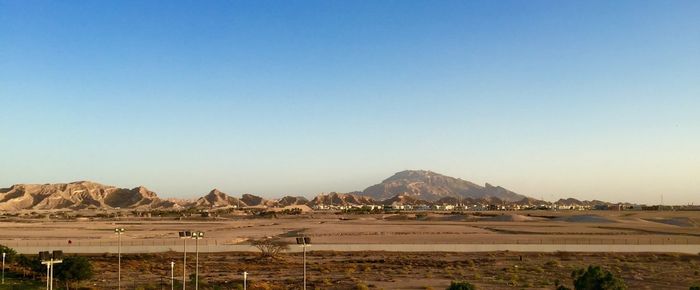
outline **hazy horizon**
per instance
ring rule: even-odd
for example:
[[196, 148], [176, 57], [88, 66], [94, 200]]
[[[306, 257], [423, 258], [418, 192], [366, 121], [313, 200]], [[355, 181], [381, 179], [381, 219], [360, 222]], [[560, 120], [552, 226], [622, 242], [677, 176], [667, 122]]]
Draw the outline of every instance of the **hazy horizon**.
[[271, 197], [288, 194], [309, 196], [320, 192], [361, 190], [405, 169], [424, 169], [481, 184], [492, 183], [521, 194], [550, 201], [563, 197], [658, 204], [663, 193], [664, 204], [700, 204], [700, 1], [595, 1], [565, 2], [543, 1], [355, 1], [349, 2], [215, 1], [208, 2], [138, 1], [0, 1], [0, 156], [0, 188], [19, 183], [52, 183], [88, 180], [123, 187], [145, 186], [165, 197], [193, 197], [215, 188], [231, 194], [250, 193]]

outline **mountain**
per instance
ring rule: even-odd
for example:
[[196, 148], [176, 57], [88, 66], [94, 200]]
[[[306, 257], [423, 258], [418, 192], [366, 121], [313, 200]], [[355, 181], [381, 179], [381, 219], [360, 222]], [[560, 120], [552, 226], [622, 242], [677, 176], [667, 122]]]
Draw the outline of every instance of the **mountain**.
[[501, 200], [510, 202], [519, 201], [527, 197], [498, 186], [493, 186], [487, 183], [483, 186], [464, 180], [443, 175], [434, 172], [422, 170], [406, 170], [395, 174], [378, 184], [368, 187], [361, 194], [376, 200], [386, 200], [398, 195], [403, 196], [408, 196], [418, 199], [428, 201], [436, 201], [445, 197], [470, 198], [474, 199], [491, 198], [497, 198]]
[[397, 195], [393, 197], [382, 201], [382, 204], [387, 205], [397, 204], [404, 205], [430, 205], [430, 202], [411, 196], [405, 195]]
[[70, 183], [46, 184], [18, 184], [8, 188], [0, 189], [0, 210], [12, 211], [21, 210], [79, 209], [92, 208], [99, 209], [114, 208], [154, 209], [161, 208], [177, 208], [182, 207], [175, 202], [161, 199], [153, 192], [142, 186], [131, 189], [120, 188], [87, 181], [79, 181]]
[[562, 206], [587, 206], [606, 205], [610, 205], [611, 203], [598, 200], [592, 200], [590, 201], [586, 200], [582, 201], [574, 198], [568, 198], [566, 199], [560, 199], [554, 203], [554, 204]]
[[287, 206], [300, 205], [304, 205], [310, 202], [307, 198], [301, 196], [286, 196], [276, 201], [278, 205], [279, 206], [283, 207]]
[[238, 199], [216, 189], [214, 189], [204, 196], [197, 199], [194, 206], [200, 208], [207, 208], [230, 207], [228, 206], [237, 207], [244, 207], [248, 205]]
[[545, 204], [549, 204], [548, 202], [532, 198], [528, 197], [527, 197], [513, 203], [518, 205], [525, 206], [536, 206]]
[[321, 194], [317, 196], [307, 204], [311, 206], [317, 205], [336, 206], [361, 205], [366, 205], [377, 204], [373, 200], [365, 196], [357, 195], [358, 194], [340, 193], [333, 192], [328, 194]]
[[277, 202], [273, 200], [269, 200], [262, 198], [262, 197], [250, 194], [243, 194], [241, 198], [241, 201], [247, 205], [245, 206], [255, 207], [266, 206], [268, 207], [277, 205]]

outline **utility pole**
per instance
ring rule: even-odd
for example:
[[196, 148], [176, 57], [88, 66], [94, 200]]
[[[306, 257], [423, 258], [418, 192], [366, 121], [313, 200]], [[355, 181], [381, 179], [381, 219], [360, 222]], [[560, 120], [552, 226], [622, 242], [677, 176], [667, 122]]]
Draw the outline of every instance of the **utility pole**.
[[306, 247], [311, 244], [310, 238], [305, 236], [301, 236], [303, 237], [298, 237], [296, 238], [297, 244], [301, 245], [303, 249], [303, 290], [306, 290]]
[[171, 270], [171, 290], [174, 290], [174, 266], [175, 262], [173, 261], [170, 262]]
[[121, 290], [121, 237], [125, 230], [124, 228], [115, 228], [115, 232], [118, 236], [118, 289]]
[[47, 264], [47, 290], [53, 290], [53, 269], [54, 264], [62, 263], [63, 253], [62, 251], [54, 251], [51, 253], [47, 251], [43, 251], [38, 253], [42, 264]]
[[186, 241], [192, 237], [192, 231], [180, 231], [179, 233], [179, 237], [184, 240], [183, 241], [183, 290], [186, 290], [186, 249]]
[[199, 273], [198, 269], [199, 265], [198, 260], [198, 240], [203, 238], [204, 237], [204, 233], [200, 231], [197, 231], [192, 233], [192, 238], [195, 239], [196, 260], [196, 265], [195, 284], [195, 290], [198, 290], [198, 273]]

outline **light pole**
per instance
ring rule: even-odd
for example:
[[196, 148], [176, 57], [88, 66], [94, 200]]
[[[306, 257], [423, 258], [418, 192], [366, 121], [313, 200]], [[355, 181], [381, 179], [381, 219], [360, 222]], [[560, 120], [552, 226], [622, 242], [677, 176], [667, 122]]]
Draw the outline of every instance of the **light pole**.
[[192, 231], [187, 230], [189, 231], [180, 231], [179, 233], [179, 237], [184, 240], [183, 241], [183, 290], [187, 289], [186, 288], [186, 241], [192, 237]]
[[[46, 285], [46, 289], [49, 290], [50, 276], [50, 264], [48, 263], [46, 263], [47, 269], [47, 276]], [[43, 262], [42, 263], [43, 265]]]
[[195, 290], [198, 290], [198, 265], [199, 267], [198, 260], [198, 240], [203, 238], [204, 237], [204, 233], [200, 231], [196, 231], [192, 233], [192, 238], [195, 239], [196, 260], [196, 264], [195, 283]]
[[62, 263], [63, 253], [62, 251], [54, 251], [51, 253], [47, 251], [43, 251], [38, 253], [42, 264], [47, 264], [47, 290], [53, 290], [53, 265], [58, 263]]
[[4, 251], [2, 254], [2, 284], [4, 284], [5, 264], [6, 253]]
[[174, 266], [175, 262], [173, 261], [170, 262], [171, 270], [171, 290], [174, 290]]
[[243, 288], [245, 290], [247, 290], [247, 275], [248, 273], [244, 271], [243, 274], [244, 279]]
[[118, 289], [120, 290], [121, 288], [121, 237], [125, 230], [124, 228], [115, 228], [114, 230], [116, 235], [118, 235]]
[[297, 244], [301, 245], [303, 249], [303, 290], [306, 290], [306, 247], [311, 244], [310, 238], [305, 236], [301, 237], [296, 237]]

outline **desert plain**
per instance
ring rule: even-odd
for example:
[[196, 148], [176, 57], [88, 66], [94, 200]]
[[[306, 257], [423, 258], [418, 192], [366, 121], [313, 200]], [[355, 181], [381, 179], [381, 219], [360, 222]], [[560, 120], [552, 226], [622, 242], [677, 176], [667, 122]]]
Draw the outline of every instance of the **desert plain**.
[[55, 219], [48, 218], [38, 219], [7, 217], [0, 223], [0, 242], [16, 247], [45, 245], [73, 247], [115, 244], [117, 238], [113, 232], [115, 227], [125, 228], [127, 232], [123, 237], [123, 245], [166, 245], [174, 243], [178, 246], [177, 232], [184, 230], [204, 231], [207, 237], [201, 241], [202, 245], [227, 245], [246, 244], [248, 240], [273, 237], [289, 241], [302, 234], [312, 238], [314, 244], [549, 244], [700, 244], [700, 211], [533, 211], [493, 212], [465, 212], [460, 213], [418, 212], [372, 214], [351, 214], [339, 212], [315, 212], [298, 215], [280, 215], [265, 217], [236, 216], [222, 217], [149, 217], [89, 218]]
[[[231, 289], [239, 286], [243, 271], [250, 273], [250, 289], [300, 289], [301, 250], [294, 242], [296, 237], [303, 235], [311, 238], [312, 244], [307, 250], [310, 289], [354, 289], [362, 286], [372, 289], [443, 289], [453, 280], [468, 280], [483, 289], [553, 289], [556, 281], [568, 284], [570, 271], [592, 264], [599, 265], [619, 275], [634, 289], [686, 289], [693, 283], [700, 282], [700, 211], [576, 211], [404, 212], [365, 214], [314, 211], [296, 215], [241, 216], [137, 217], [100, 217], [56, 218], [49, 214], [42, 218], [7, 216], [0, 223], [0, 243], [15, 248], [19, 253], [31, 254], [43, 249], [89, 256], [100, 271], [88, 284], [98, 289], [114, 287], [117, 245], [116, 227], [127, 230], [122, 237], [123, 275], [135, 288], [154, 289], [169, 285], [170, 260], [176, 262], [175, 273], [181, 273], [183, 246], [187, 245], [189, 270], [194, 268], [194, 251], [198, 249], [203, 289]], [[261, 258], [250, 242], [267, 238], [289, 242], [290, 247], [275, 259]], [[206, 236], [197, 243], [178, 239], [178, 230], [201, 230]]]

